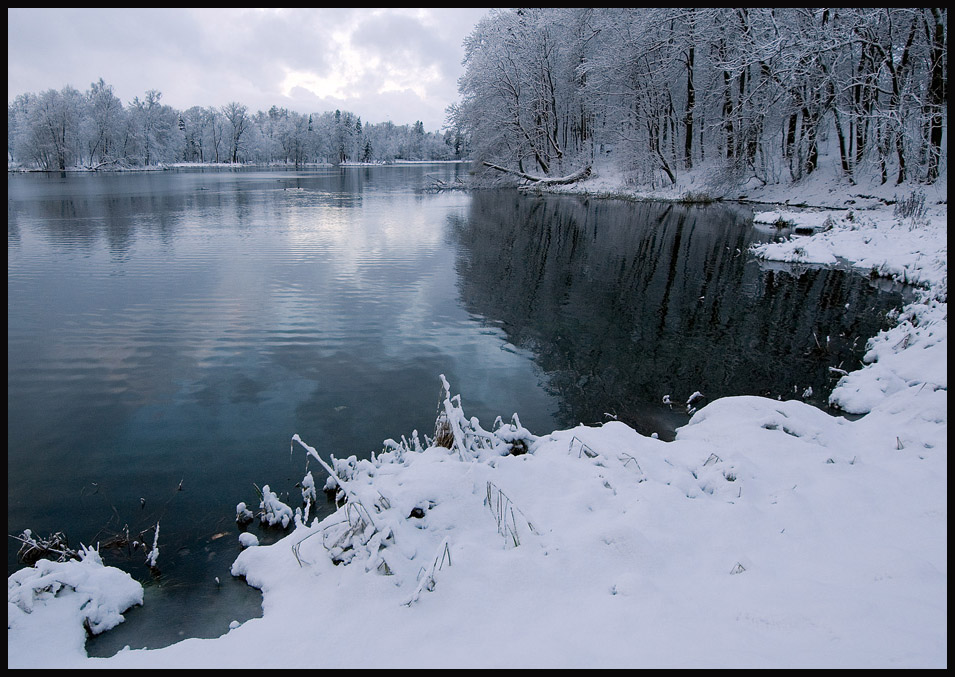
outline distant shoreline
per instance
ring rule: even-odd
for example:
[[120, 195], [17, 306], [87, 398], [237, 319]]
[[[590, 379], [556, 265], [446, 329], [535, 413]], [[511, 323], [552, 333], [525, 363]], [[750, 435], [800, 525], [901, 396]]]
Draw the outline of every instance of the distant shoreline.
[[[145, 172], [166, 171], [172, 169], [197, 168], [210, 169], [235, 169], [256, 168], [279, 169], [296, 169], [295, 164], [279, 163], [198, 163], [185, 162], [154, 165], [147, 167], [90, 168], [84, 167], [74, 167], [63, 169], [48, 169], [13, 167], [8, 167], [8, 173], [42, 173], [46, 174], [67, 173], [107, 173]], [[297, 168], [337, 167], [378, 167], [407, 165], [444, 164], [470, 164], [472, 160], [403, 160], [372, 162], [345, 162], [340, 164], [311, 162], [307, 163], [300, 163]]]

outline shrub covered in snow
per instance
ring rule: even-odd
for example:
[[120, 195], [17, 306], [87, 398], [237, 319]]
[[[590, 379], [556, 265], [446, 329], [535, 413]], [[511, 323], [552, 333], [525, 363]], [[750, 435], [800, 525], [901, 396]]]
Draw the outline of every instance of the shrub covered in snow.
[[261, 513], [260, 518], [261, 523], [271, 526], [281, 525], [282, 528], [287, 528], [293, 519], [293, 512], [289, 506], [280, 501], [276, 493], [271, 491], [269, 485], [262, 486], [262, 498], [260, 504]]
[[[131, 607], [143, 603], [143, 587], [128, 574], [116, 568], [104, 566], [98, 551], [80, 546], [79, 559], [60, 562], [41, 559], [32, 567], [19, 570], [8, 578], [8, 628], [11, 632], [28, 629], [31, 622], [38, 621], [44, 614], [38, 612], [44, 607], [52, 606], [67, 608], [80, 627], [85, 627], [92, 634], [98, 634], [114, 627], [124, 620], [122, 613]], [[42, 651], [42, 646], [34, 646], [35, 650]]]

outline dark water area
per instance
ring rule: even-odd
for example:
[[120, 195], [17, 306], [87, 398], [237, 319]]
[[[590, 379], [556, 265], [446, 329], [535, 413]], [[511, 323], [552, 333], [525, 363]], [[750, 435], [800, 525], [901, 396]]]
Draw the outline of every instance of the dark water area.
[[[229, 622], [261, 615], [261, 595], [228, 572], [239, 549], [234, 507], [241, 500], [257, 508], [256, 488], [268, 484], [293, 508], [301, 505], [299, 483], [308, 468], [321, 486], [325, 477], [289, 444], [294, 433], [326, 455], [369, 457], [387, 438], [432, 433], [442, 373], [461, 394], [466, 411], [486, 424], [516, 412], [535, 434], [615, 417], [666, 440], [690, 418], [683, 403], [696, 390], [708, 400], [740, 393], [804, 399], [823, 408], [834, 380], [828, 366], [857, 367], [867, 339], [884, 326], [885, 313], [903, 302], [899, 289], [878, 289], [864, 277], [838, 270], [762, 265], [747, 254], [749, 244], [776, 236], [753, 228], [750, 210], [723, 206], [694, 207], [561, 197], [531, 197], [508, 191], [435, 194], [421, 191], [435, 175], [447, 181], [467, 171], [463, 164], [295, 171], [197, 170], [95, 175], [8, 175], [8, 534], [65, 532], [73, 545], [99, 543], [105, 563], [120, 567], [144, 584], [146, 599], [119, 627], [87, 642], [90, 655], [111, 655], [124, 646], [157, 648], [186, 637], [215, 637], [227, 631]], [[149, 571], [143, 550], [116, 541], [117, 535], [151, 543], [156, 522], [161, 523], [158, 571]], [[8, 575], [18, 568], [18, 542], [8, 537]], [[250, 529], [266, 544], [284, 533], [255, 524]]]
[[[513, 345], [533, 353], [558, 404], [559, 425], [594, 424], [616, 416], [644, 434], [673, 439], [673, 429], [688, 422], [685, 403], [697, 391], [704, 396], [696, 406], [727, 395], [752, 395], [803, 400], [828, 411], [827, 399], [838, 377], [829, 367], [853, 370], [860, 366], [866, 340], [887, 326], [884, 315], [902, 302], [902, 288], [837, 269], [785, 265], [755, 260], [747, 251], [752, 244], [779, 237], [778, 230], [753, 228], [751, 210], [735, 206], [690, 206], [642, 202], [477, 193], [467, 218], [453, 224], [461, 248], [458, 269], [462, 301], [470, 312], [495, 319]], [[661, 406], [666, 395], [675, 405]]]

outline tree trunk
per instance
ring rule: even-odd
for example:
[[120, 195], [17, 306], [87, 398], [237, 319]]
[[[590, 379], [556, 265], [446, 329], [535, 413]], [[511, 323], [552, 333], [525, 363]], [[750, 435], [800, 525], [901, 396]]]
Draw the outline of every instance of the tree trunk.
[[584, 179], [590, 176], [591, 172], [591, 166], [588, 166], [568, 176], [551, 178], [531, 175], [523, 172], [505, 168], [485, 161], [481, 164], [498, 171], [515, 175], [532, 182], [543, 185], [560, 185], [573, 183]]
[[942, 148], [943, 127], [942, 108], [945, 98], [945, 86], [944, 69], [946, 10], [942, 8], [930, 8], [934, 21], [934, 31], [932, 35], [931, 54], [931, 77], [928, 90], [929, 132], [928, 164], [926, 176], [927, 183], [932, 184], [939, 178], [939, 165]]
[[693, 115], [693, 111], [695, 104], [695, 92], [693, 80], [694, 56], [694, 47], [690, 46], [688, 51], [687, 62], [687, 81], [686, 85], [687, 93], [687, 98], [684, 119], [685, 134], [684, 159], [686, 169], [692, 169], [692, 157]]

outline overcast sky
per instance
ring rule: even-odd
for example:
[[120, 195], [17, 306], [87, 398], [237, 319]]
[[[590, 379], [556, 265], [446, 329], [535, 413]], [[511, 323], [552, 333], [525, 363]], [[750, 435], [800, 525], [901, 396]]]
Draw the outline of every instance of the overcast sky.
[[233, 100], [246, 105], [252, 113], [275, 105], [304, 113], [346, 110], [359, 114], [365, 122], [409, 124], [421, 119], [427, 131], [436, 131], [445, 125], [445, 107], [457, 100], [457, 79], [462, 74], [463, 40], [488, 9], [467, 8], [459, 9], [165, 9], [8, 8], [8, 102], [21, 93], [60, 89], [67, 84], [86, 92], [91, 82], [103, 78], [125, 105], [151, 88], [162, 92], [162, 102], [182, 110], [194, 106], [221, 106]]

